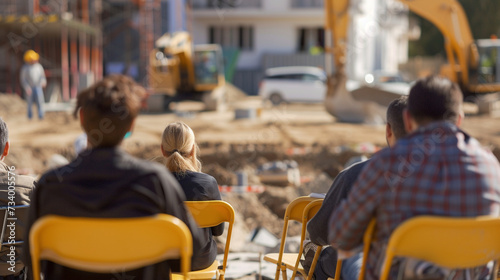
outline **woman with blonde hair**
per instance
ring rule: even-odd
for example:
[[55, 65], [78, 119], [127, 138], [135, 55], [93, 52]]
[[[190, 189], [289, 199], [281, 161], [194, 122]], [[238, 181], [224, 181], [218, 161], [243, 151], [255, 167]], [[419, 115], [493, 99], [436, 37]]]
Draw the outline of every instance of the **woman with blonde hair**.
[[[201, 163], [197, 156], [199, 149], [195, 141], [195, 137], [191, 128], [183, 122], [177, 122], [167, 125], [162, 135], [161, 150], [163, 155], [166, 159], [166, 166], [173, 174], [181, 186], [186, 196], [186, 201], [221, 200], [218, 184], [214, 177], [201, 172]], [[192, 260], [192, 270], [199, 270], [209, 267], [215, 259], [217, 254], [217, 246], [213, 236], [218, 236], [222, 235], [224, 228], [224, 223], [214, 227], [202, 229], [204, 234], [204, 241], [200, 254], [193, 255]]]

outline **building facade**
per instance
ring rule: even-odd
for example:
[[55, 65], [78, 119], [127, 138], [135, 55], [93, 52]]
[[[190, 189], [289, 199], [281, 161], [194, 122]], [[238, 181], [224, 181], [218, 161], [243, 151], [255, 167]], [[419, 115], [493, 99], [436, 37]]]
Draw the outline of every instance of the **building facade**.
[[[250, 76], [257, 80], [261, 77], [264, 70], [269, 67], [302, 65], [324, 67], [324, 57], [321, 50], [325, 43], [324, 23], [325, 13], [322, 0], [192, 0], [191, 29], [195, 44], [216, 43], [226, 48], [235, 48], [240, 51], [234, 83], [241, 87], [237, 82], [242, 73], [247, 77], [242, 79], [247, 83]], [[348, 48], [349, 55], [347, 68], [349, 77], [358, 80], [363, 79], [365, 74], [378, 70], [389, 72], [396, 72], [400, 63], [406, 62], [408, 55], [408, 10], [396, 0], [352, 0], [350, 9], [351, 21]], [[256, 90], [256, 86], [244, 86], [244, 90], [253, 95]]]

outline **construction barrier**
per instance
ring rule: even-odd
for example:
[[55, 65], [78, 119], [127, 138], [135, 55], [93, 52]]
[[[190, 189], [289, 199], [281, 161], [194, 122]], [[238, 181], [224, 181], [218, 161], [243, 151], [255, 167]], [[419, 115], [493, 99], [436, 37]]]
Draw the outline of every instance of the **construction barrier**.
[[261, 185], [257, 185], [239, 186], [233, 186], [221, 185], [223, 186], [219, 186], [219, 191], [222, 193], [226, 193], [230, 192], [237, 193], [245, 193], [249, 192], [254, 193], [261, 193], [265, 191], [265, 187]]

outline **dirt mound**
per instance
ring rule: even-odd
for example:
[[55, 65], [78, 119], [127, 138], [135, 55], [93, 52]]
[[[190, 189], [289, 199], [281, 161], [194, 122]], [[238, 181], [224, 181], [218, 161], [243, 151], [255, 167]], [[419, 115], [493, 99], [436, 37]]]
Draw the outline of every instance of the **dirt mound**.
[[210, 163], [212, 164], [204, 165], [202, 166], [203, 170], [203, 172], [209, 174], [215, 178], [219, 185], [232, 185], [234, 181], [235, 183], [236, 177], [235, 173], [231, 172], [224, 168], [220, 165], [216, 163]]
[[319, 176], [315, 177], [315, 179], [307, 183], [306, 183], [300, 188], [298, 190], [299, 195], [304, 196], [310, 195], [312, 193], [324, 193], [328, 192], [329, 189], [333, 182], [333, 178], [329, 176], [325, 173], [321, 173]]
[[226, 82], [226, 86], [225, 84], [226, 90], [227, 100], [230, 104], [242, 99], [243, 98], [247, 96], [242, 90], [232, 84], [228, 82]]
[[70, 161], [74, 158], [73, 146], [49, 147], [44, 148], [38, 147], [17, 146], [13, 145], [10, 150], [8, 155], [5, 159], [5, 163], [10, 166], [15, 166], [16, 170], [21, 174], [24, 174], [37, 176], [45, 172], [49, 167], [49, 160], [53, 155], [58, 154]]
[[0, 93], [0, 117], [6, 118], [11, 118], [22, 115], [26, 114], [27, 107], [26, 102], [17, 95], [15, 94], [6, 94]]

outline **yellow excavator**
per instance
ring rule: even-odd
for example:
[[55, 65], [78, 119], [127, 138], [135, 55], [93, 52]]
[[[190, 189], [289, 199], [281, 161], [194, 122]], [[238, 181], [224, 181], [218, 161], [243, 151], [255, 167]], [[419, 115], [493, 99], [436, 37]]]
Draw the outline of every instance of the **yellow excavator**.
[[195, 100], [202, 101], [205, 105], [205, 110], [220, 110], [226, 105], [225, 82], [222, 51], [220, 46], [215, 44], [193, 45], [190, 34], [186, 32], [178, 32], [170, 34], [165, 34], [156, 41], [155, 48], [150, 52], [148, 77], [149, 79], [149, 87], [153, 94], [149, 97], [148, 106], [153, 111], [162, 111], [167, 108], [169, 103], [174, 101], [191, 100]]
[[[439, 74], [459, 84], [466, 96], [474, 96], [478, 94], [496, 92], [500, 91], [500, 71], [497, 67], [499, 59], [497, 53], [500, 48], [500, 39], [483, 39], [474, 41], [467, 18], [463, 9], [459, 2], [455, 0], [397, 0], [404, 4], [412, 11], [431, 22], [440, 30], [445, 40], [445, 49], [447, 56], [448, 64], [442, 66]], [[329, 39], [326, 43], [325, 49], [327, 60], [327, 66], [332, 64], [331, 56], [336, 70], [334, 74], [329, 70], [328, 89], [325, 101], [325, 107], [330, 114], [342, 121], [352, 122], [379, 123], [384, 119], [385, 113], [384, 107], [372, 101], [355, 99], [351, 93], [347, 91], [346, 86], [347, 78], [345, 68], [347, 61], [347, 37], [350, 17], [349, 12], [351, 0], [325, 0], [326, 23], [325, 30]], [[390, 98], [390, 93], [374, 90], [373, 95], [382, 94]]]

